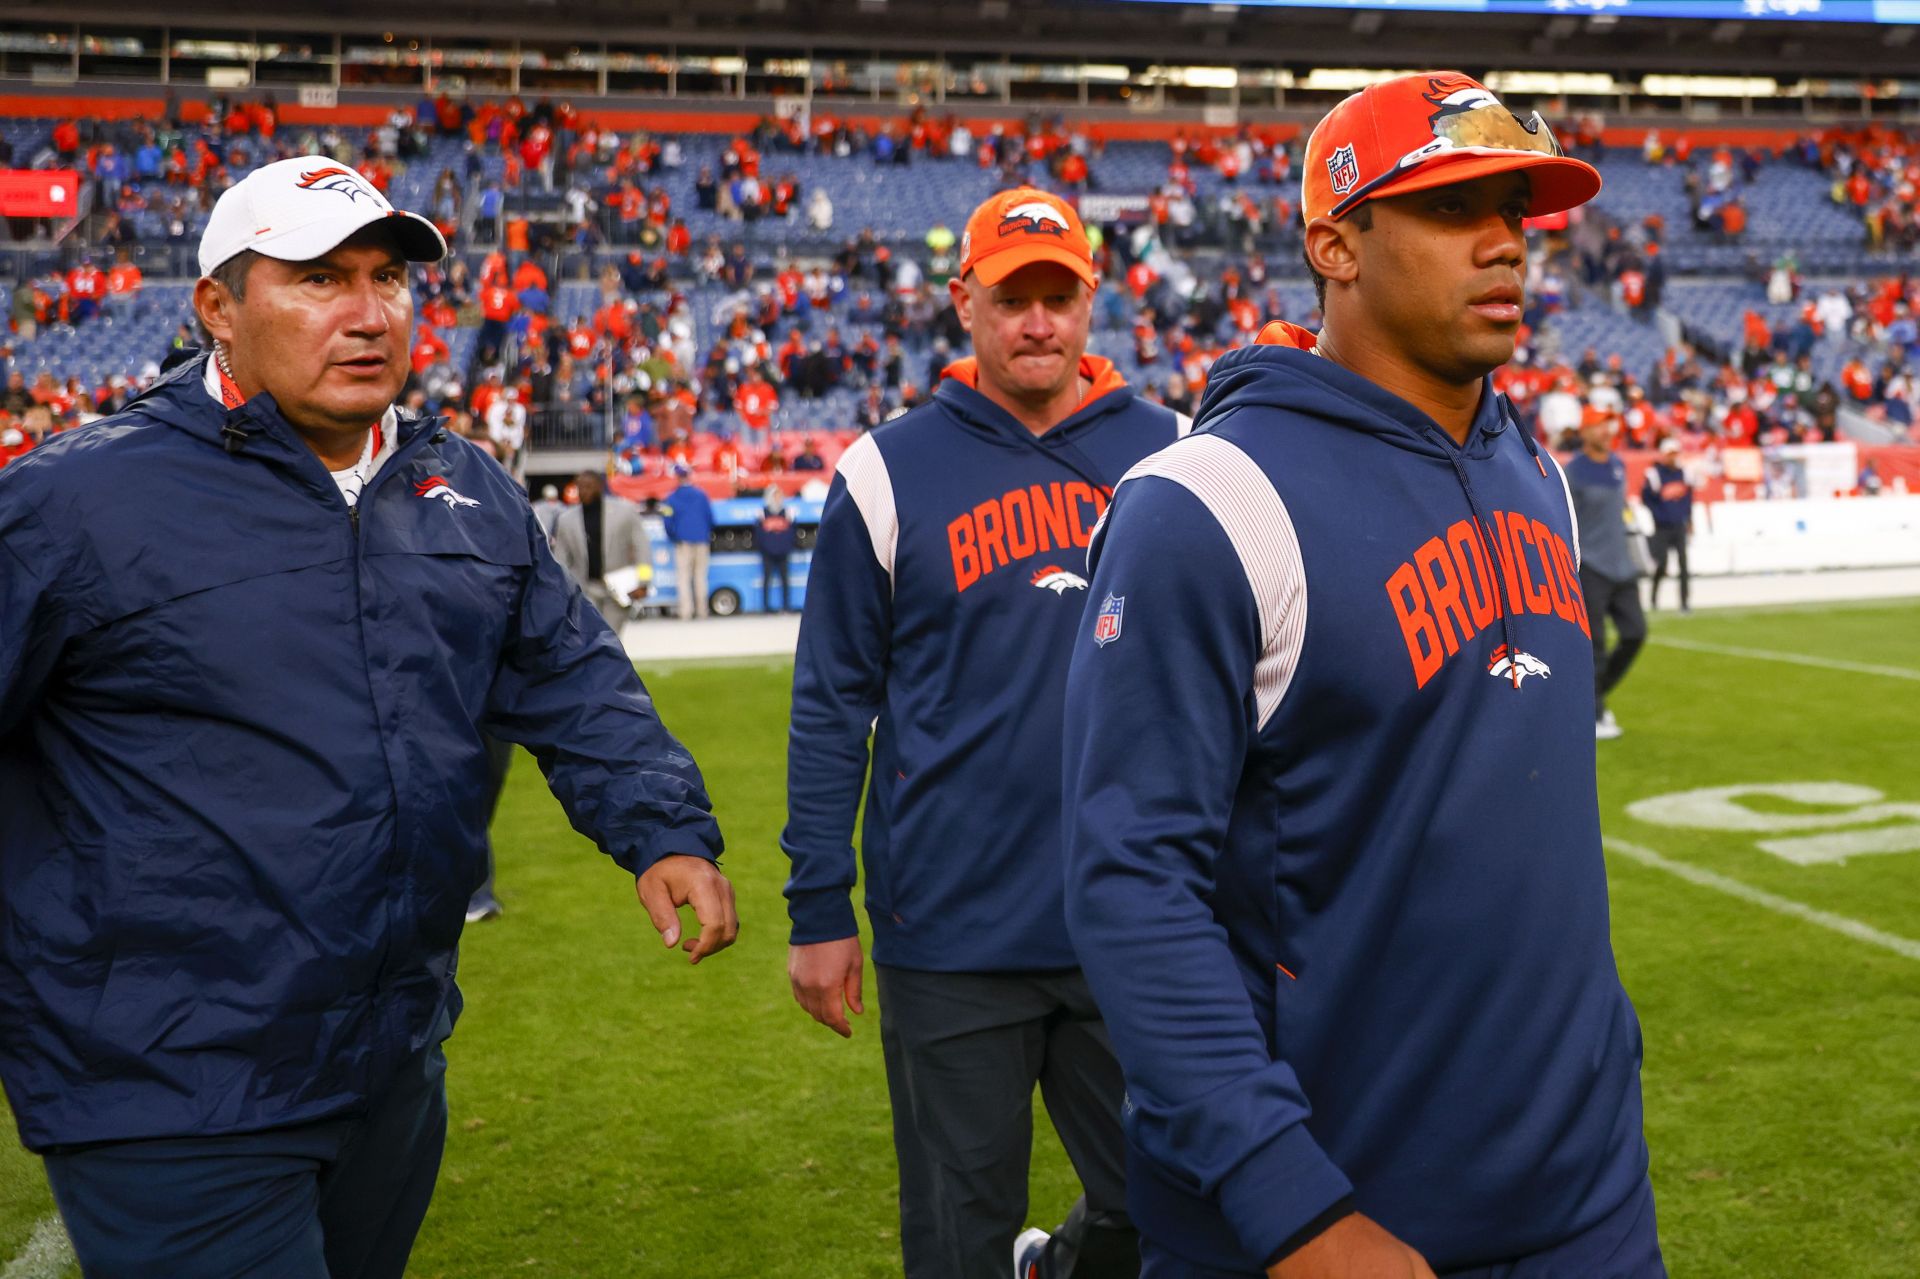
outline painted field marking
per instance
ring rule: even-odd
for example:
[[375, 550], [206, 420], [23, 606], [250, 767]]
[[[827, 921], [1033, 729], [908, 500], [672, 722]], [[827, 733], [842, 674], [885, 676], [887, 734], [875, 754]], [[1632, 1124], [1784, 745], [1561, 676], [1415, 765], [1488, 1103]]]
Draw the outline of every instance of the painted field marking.
[[[1815, 830], [1829, 832], [1758, 841], [1758, 849], [1799, 865], [1840, 864], [1861, 855], [1920, 851], [1920, 803], [1882, 803], [1885, 794], [1874, 788], [1844, 782], [1814, 781], [1740, 784], [1706, 788], [1646, 798], [1627, 805], [1627, 816], [1661, 826], [1741, 832], [1772, 833]], [[1830, 811], [1798, 814], [1751, 808], [1739, 801], [1752, 797], [1765, 797], [1804, 806], [1819, 806]], [[1898, 818], [1902, 825], [1838, 832], [1834, 828], [1884, 822]]]
[[1862, 922], [1811, 907], [1765, 891], [1700, 867], [1670, 859], [1649, 848], [1607, 836], [1602, 842], [1605, 848], [1642, 864], [1665, 871], [1699, 886], [1706, 887], [1777, 913], [1800, 920], [1920, 962], [1920, 942], [1884, 932]]
[[1700, 641], [1653, 635], [1647, 641], [1655, 645], [1718, 655], [1739, 657], [1916, 681], [1920, 681], [1920, 670], [1902, 667], [1860, 663], [1801, 654], [1714, 644]]
[[0, 1272], [0, 1279], [58, 1279], [78, 1263], [66, 1232], [58, 1214], [49, 1214], [38, 1221], [26, 1245]]

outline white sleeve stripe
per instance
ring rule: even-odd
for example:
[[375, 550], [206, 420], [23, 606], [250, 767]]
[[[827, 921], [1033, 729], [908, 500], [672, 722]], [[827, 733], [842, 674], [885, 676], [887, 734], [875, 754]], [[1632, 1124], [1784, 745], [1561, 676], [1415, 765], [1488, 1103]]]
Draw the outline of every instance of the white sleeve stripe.
[[845, 481], [848, 493], [865, 522], [876, 559], [888, 576], [890, 584], [893, 580], [899, 528], [893, 488], [885, 460], [870, 435], [863, 435], [842, 454], [837, 465], [838, 472]]
[[1263, 729], [1279, 707], [1298, 667], [1304, 642], [1308, 603], [1304, 565], [1297, 536], [1282, 498], [1255, 462], [1239, 447], [1215, 435], [1191, 435], [1144, 460], [1128, 476], [1154, 475], [1176, 482], [1193, 494], [1216, 520], [1236, 552], [1258, 609], [1262, 646], [1253, 674], [1258, 729]]
[[1581, 566], [1581, 556], [1578, 518], [1571, 495], [1569, 482], [1557, 458], [1549, 451], [1543, 450], [1542, 455], [1553, 462], [1555, 472], [1561, 482], [1567, 506], [1571, 536], [1570, 543], [1576, 574]]

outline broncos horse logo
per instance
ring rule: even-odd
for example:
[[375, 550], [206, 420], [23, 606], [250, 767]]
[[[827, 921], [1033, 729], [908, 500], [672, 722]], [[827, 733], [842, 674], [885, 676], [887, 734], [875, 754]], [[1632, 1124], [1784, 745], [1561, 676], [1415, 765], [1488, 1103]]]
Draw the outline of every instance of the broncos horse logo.
[[351, 200], [357, 200], [363, 196], [377, 203], [377, 197], [353, 171], [340, 166], [324, 166], [302, 172], [296, 184], [300, 189], [333, 191], [345, 195]]
[[1031, 584], [1037, 588], [1051, 590], [1057, 595], [1063, 596], [1069, 590], [1087, 590], [1088, 584], [1085, 579], [1056, 565], [1049, 565], [1039, 569], [1032, 575]]
[[1044, 234], [1061, 237], [1071, 229], [1068, 220], [1056, 209], [1043, 201], [1030, 201], [1012, 207], [1005, 211], [997, 229], [1002, 237], [1018, 232], [1029, 234]]
[[416, 494], [423, 498], [440, 498], [451, 508], [464, 507], [477, 507], [481, 505], [478, 500], [465, 497], [454, 490], [445, 478], [437, 475], [432, 475], [414, 485]]
[[1522, 650], [1514, 650], [1513, 657], [1509, 660], [1507, 646], [1501, 645], [1494, 650], [1489, 666], [1489, 674], [1495, 677], [1510, 677], [1513, 684], [1518, 688], [1527, 675], [1536, 675], [1542, 678], [1550, 677], [1550, 669], [1544, 661]]
[[1488, 89], [1463, 77], [1437, 76], [1428, 78], [1428, 88], [1421, 96], [1435, 108], [1429, 122], [1435, 137], [1446, 140], [1457, 146], [1479, 146], [1514, 149], [1516, 145], [1516, 126], [1530, 135], [1535, 133], [1534, 126], [1513, 113]]

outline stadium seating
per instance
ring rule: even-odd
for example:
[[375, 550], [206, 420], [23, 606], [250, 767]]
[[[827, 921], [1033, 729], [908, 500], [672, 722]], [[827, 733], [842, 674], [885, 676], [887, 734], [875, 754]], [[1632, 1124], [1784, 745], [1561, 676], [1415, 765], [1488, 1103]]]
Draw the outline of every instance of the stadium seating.
[[[1684, 181], [1689, 168], [1704, 175], [1712, 159], [1703, 150], [1686, 165], [1647, 165], [1635, 151], [1614, 149], [1597, 160], [1607, 183], [1594, 209], [1624, 228], [1658, 215], [1669, 278], [1661, 316], [1630, 316], [1598, 290], [1574, 290], [1567, 307], [1544, 319], [1534, 344], [1538, 359], [1575, 363], [1588, 351], [1619, 357], [1630, 376], [1643, 381], [1667, 350], [1665, 333], [1682, 330], [1714, 349], [1738, 351], [1746, 311], [1756, 309], [1778, 334], [1794, 326], [1801, 305], [1770, 306], [1752, 277], [1781, 253], [1792, 252], [1814, 296], [1828, 279], [1889, 274], [1896, 264], [1887, 255], [1869, 253], [1858, 213], [1831, 202], [1828, 175], [1784, 160], [1770, 160], [1734, 184], [1749, 216], [1746, 232], [1731, 244], [1693, 226]], [[730, 134], [683, 134], [681, 165], [638, 178], [641, 187], [665, 189], [697, 248], [707, 241], [745, 245], [762, 281], [787, 260], [831, 251], [863, 230], [900, 252], [924, 253], [924, 236], [936, 222], [956, 228], [967, 211], [1006, 180], [968, 156], [879, 165], [871, 155], [800, 154], [775, 145], [761, 156], [760, 174], [769, 182], [791, 174], [805, 191], [825, 188], [835, 204], [833, 229], [816, 233], [798, 217], [743, 223], [698, 207], [693, 182], [704, 167], [719, 175]], [[148, 189], [149, 208], [129, 215], [149, 269], [145, 291], [133, 313], [71, 327], [47, 324], [35, 338], [15, 337], [10, 365], [32, 381], [42, 370], [97, 386], [161, 360], [190, 311], [191, 282], [164, 272], [169, 261], [187, 264], [205, 218], [198, 190], [162, 184]], [[440, 174], [454, 172], [468, 201], [507, 174], [503, 152], [435, 134], [395, 178], [390, 195], [398, 206], [429, 210]], [[1088, 189], [1107, 195], [1147, 195], [1165, 186], [1174, 152], [1166, 141], [1114, 141], [1096, 150]], [[721, 340], [734, 310], [756, 296], [700, 279], [688, 259], [672, 263], [674, 291], [685, 300], [698, 362]], [[1090, 344], [1136, 386], [1162, 385], [1179, 364], [1172, 340], [1163, 341], [1161, 358], [1143, 365], [1135, 353], [1132, 306], [1101, 306]], [[554, 282], [551, 316], [560, 325], [597, 310], [596, 269], [628, 251], [625, 245], [589, 250], [566, 247], [547, 263]], [[844, 385], [810, 401], [788, 393], [774, 414], [774, 429], [801, 432], [842, 429], [852, 421], [864, 392]], [[1285, 240], [1268, 233], [1268, 260], [1285, 318], [1307, 321], [1315, 309], [1289, 229]], [[1244, 189], [1264, 202], [1298, 199], [1298, 182], [1262, 183], [1249, 173], [1233, 185], [1207, 164], [1188, 166], [1204, 222], [1217, 196]], [[855, 322], [842, 310], [784, 317], [767, 338], [776, 346], [793, 327], [812, 339], [836, 327], [849, 350], [865, 336], [883, 340], [880, 324]], [[508, 195], [508, 211], [530, 211], [564, 229], [564, 196], [530, 177]], [[1810, 347], [1815, 377], [1830, 381], [1853, 355], [1882, 356], [1843, 334], [1828, 334]], [[34, 157], [48, 151], [54, 119], [12, 119], [0, 123], [17, 156]], [[285, 125], [271, 144], [242, 140], [253, 163], [270, 157], [271, 148], [303, 147], [322, 130]], [[924, 336], [909, 336], [904, 380], [924, 392], [932, 356]], [[1228, 260], [1219, 245], [1184, 254], [1201, 286], [1211, 286]], [[470, 372], [478, 334], [468, 326], [444, 333], [455, 369]], [[24, 281], [72, 259], [69, 253], [7, 258]], [[738, 424], [730, 409], [704, 402], [693, 426], [704, 435]], [[165, 254], [169, 205], [177, 196], [187, 203], [186, 231]], [[357, 158], [376, 136], [365, 127], [340, 127], [346, 151]], [[1191, 334], [1203, 354], [1231, 344], [1233, 333]], [[606, 197], [604, 174], [595, 167], [574, 175], [598, 197]], [[473, 268], [491, 244], [459, 244]], [[1024, 166], [1027, 179], [1047, 184], [1044, 165]], [[661, 291], [645, 299], [664, 311], [673, 295]]]

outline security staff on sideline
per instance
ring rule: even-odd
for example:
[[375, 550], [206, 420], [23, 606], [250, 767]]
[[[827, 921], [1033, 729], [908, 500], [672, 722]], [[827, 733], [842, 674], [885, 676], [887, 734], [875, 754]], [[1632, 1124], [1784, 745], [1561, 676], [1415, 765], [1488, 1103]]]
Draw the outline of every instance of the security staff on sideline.
[[684, 943], [695, 961], [731, 943], [737, 928], [730, 886], [714, 864], [722, 845], [698, 768], [664, 727], [616, 641], [554, 561], [523, 492], [473, 445], [397, 408], [414, 323], [407, 262], [438, 260], [445, 245], [428, 220], [396, 211], [360, 174], [335, 160], [306, 156], [263, 166], [221, 195], [201, 240], [194, 306], [215, 350], [181, 364], [121, 413], [60, 437], [0, 473], [0, 1076], [26, 1146], [39, 1153], [84, 1271], [117, 1279], [399, 1279], [434, 1186], [447, 1125], [441, 1045], [462, 1006], [452, 975], [465, 907], [483, 872], [489, 733], [528, 747], [575, 824], [626, 870], [667, 946], [682, 942], [676, 907], [691, 903], [701, 928]]

